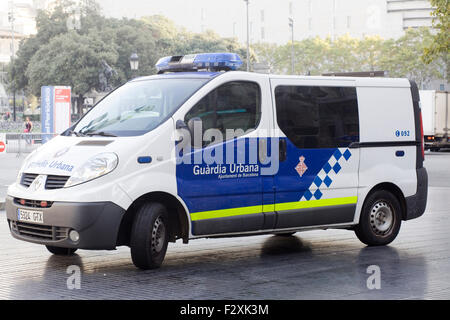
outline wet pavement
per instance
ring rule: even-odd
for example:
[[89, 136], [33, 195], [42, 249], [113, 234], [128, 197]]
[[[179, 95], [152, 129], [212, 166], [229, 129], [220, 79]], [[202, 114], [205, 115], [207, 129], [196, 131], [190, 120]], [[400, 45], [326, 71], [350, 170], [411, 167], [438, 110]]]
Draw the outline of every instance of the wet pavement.
[[[193, 240], [187, 246], [180, 243], [170, 244], [165, 262], [161, 269], [150, 271], [138, 271], [131, 262], [128, 247], [113, 251], [78, 251], [74, 257], [56, 257], [48, 253], [45, 247], [15, 240], [10, 236], [4, 211], [0, 211], [0, 299], [450, 299], [450, 167], [450, 152], [439, 153], [428, 153], [426, 164], [430, 176], [428, 205], [425, 215], [418, 219], [403, 223], [399, 236], [389, 247], [366, 248], [351, 231], [340, 230], [312, 231], [298, 233], [291, 237], [261, 236], [238, 238]], [[367, 283], [370, 276], [367, 272], [368, 266], [378, 266], [380, 271], [380, 289], [369, 289]], [[67, 272], [68, 266], [78, 266], [81, 272], [80, 289], [69, 289], [67, 283], [74, 284], [73, 279]]]

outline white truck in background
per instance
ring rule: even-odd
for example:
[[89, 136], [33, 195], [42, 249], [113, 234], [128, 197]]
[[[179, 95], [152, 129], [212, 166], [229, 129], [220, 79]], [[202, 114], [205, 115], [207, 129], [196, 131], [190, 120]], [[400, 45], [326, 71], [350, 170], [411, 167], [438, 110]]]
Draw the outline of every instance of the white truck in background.
[[438, 151], [442, 148], [450, 148], [450, 138], [449, 134], [450, 122], [449, 92], [430, 90], [420, 90], [420, 96], [425, 144], [425, 149], [429, 149], [431, 151]]

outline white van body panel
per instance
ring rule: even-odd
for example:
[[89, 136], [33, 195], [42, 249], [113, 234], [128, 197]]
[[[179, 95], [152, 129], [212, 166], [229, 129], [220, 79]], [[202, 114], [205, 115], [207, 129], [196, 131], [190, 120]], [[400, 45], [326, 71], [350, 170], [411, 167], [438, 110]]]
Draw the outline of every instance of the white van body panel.
[[[360, 142], [412, 141], [416, 139], [415, 132], [414, 112], [412, 106], [411, 91], [407, 80], [408, 87], [392, 87], [382, 86], [370, 87], [366, 86], [357, 88], [360, 120]], [[360, 158], [358, 199], [364, 200], [372, 188], [381, 183], [391, 183], [399, 188], [405, 197], [413, 195], [417, 192], [416, 158], [416, 146], [405, 146], [397, 147], [379, 147], [361, 148]], [[358, 201], [354, 224], [358, 223], [363, 201]], [[396, 157], [396, 151], [404, 151], [404, 157]], [[367, 85], [368, 81], [359, 80], [358, 85], [362, 84]], [[403, 81], [392, 81], [396, 85], [403, 84]]]
[[[33, 200], [40, 200], [70, 202], [98, 202], [107, 201], [115, 203], [124, 209], [128, 209], [132, 202], [144, 194], [155, 191], [166, 192], [176, 196], [177, 192], [176, 188], [175, 165], [174, 158], [176, 149], [169, 144], [173, 139], [174, 126], [173, 120], [169, 119], [156, 129], [142, 136], [134, 137], [105, 138], [101, 137], [67, 137], [59, 136], [53, 139], [40, 148], [32, 157], [32, 161], [27, 161], [22, 171], [29, 173], [48, 174], [66, 174], [57, 168], [41, 168], [33, 164], [38, 164], [42, 161], [51, 162], [55, 160], [73, 165], [75, 170], [91, 157], [100, 153], [113, 152], [119, 156], [119, 165], [113, 172], [94, 180], [72, 187], [53, 190], [39, 190], [31, 192], [29, 188], [16, 184], [10, 186], [8, 193], [15, 197]], [[77, 146], [81, 141], [113, 141], [105, 146]], [[139, 164], [137, 160], [139, 156], [152, 156], [152, 164]], [[65, 148], [69, 149], [65, 154], [55, 159], [54, 154]]]
[[410, 88], [382, 87], [357, 87], [360, 121], [360, 142], [376, 142], [399, 141], [408, 141], [415, 140], [414, 114], [412, 106], [412, 101]]
[[[402, 192], [405, 197], [411, 196], [415, 194], [417, 190], [416, 159], [416, 147], [412, 146], [404, 146], [400, 147], [389, 147], [367, 148], [361, 148], [360, 157], [359, 176], [358, 203], [354, 223], [358, 224], [363, 203], [366, 198], [368, 193], [376, 186], [382, 183], [390, 183], [398, 187]], [[404, 150], [405, 154], [402, 158], [395, 155], [397, 150]]]

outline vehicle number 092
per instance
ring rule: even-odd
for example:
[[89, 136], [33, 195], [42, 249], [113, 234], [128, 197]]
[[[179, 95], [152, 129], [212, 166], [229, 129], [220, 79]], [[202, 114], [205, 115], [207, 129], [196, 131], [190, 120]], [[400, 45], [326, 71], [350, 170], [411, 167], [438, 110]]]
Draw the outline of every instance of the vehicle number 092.
[[397, 130], [395, 133], [396, 137], [409, 137], [410, 135], [410, 130]]

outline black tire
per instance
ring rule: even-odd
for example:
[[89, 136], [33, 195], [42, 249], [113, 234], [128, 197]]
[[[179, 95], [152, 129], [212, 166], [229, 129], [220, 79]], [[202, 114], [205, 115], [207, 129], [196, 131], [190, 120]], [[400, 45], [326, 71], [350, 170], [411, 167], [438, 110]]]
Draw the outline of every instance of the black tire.
[[66, 248], [51, 246], [46, 245], [47, 250], [51, 253], [55, 255], [68, 256], [70, 256], [74, 254], [77, 250], [76, 248]]
[[[383, 190], [373, 192], [367, 199], [362, 209], [359, 223], [355, 228], [355, 232], [360, 241], [369, 246], [380, 246], [389, 244], [396, 238], [400, 230], [402, 217], [400, 204], [398, 199], [391, 193]], [[388, 219], [391, 215], [392, 220]]]
[[168, 218], [168, 214], [166, 209], [162, 204], [153, 202], [143, 204], [136, 214], [133, 223], [130, 242], [132, 260], [135, 266], [144, 270], [159, 268], [163, 262], [167, 249], [168, 243], [169, 229], [167, 224]]

